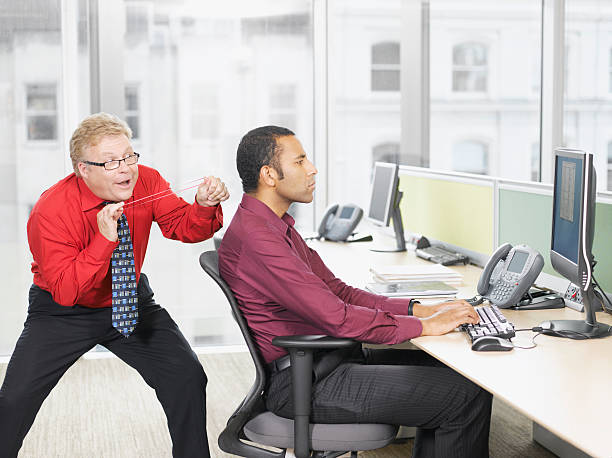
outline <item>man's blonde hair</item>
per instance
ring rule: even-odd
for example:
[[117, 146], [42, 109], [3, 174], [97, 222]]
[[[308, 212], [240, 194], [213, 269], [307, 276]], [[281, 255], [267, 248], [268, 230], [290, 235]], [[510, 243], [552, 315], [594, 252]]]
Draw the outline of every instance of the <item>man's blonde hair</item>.
[[75, 174], [79, 177], [78, 163], [82, 161], [85, 149], [97, 145], [104, 136], [124, 135], [130, 140], [132, 136], [132, 132], [128, 125], [117, 117], [111, 114], [100, 112], [87, 117], [82, 121], [74, 132], [70, 141], [70, 156]]

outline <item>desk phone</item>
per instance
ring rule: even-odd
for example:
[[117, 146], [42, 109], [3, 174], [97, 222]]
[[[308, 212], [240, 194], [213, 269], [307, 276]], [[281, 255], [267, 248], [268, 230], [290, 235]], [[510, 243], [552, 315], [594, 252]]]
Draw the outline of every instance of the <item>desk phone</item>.
[[544, 262], [542, 254], [526, 245], [513, 246], [507, 243], [500, 246], [493, 254], [487, 263], [479, 280], [477, 288], [478, 294], [500, 308], [512, 307], [520, 301], [523, 295], [533, 284], [543, 268]]

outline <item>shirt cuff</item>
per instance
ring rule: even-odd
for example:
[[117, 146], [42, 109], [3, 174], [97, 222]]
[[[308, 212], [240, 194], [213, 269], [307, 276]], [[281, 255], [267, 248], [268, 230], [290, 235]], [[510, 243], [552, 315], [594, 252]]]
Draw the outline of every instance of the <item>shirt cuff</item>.
[[414, 338], [419, 337], [422, 333], [422, 325], [421, 320], [417, 318], [412, 316], [399, 315], [395, 317], [399, 325], [397, 329], [397, 343], [401, 343]]
[[210, 207], [200, 205], [196, 200], [193, 204], [195, 211], [195, 215], [199, 218], [210, 220], [215, 217], [223, 225], [223, 215], [222, 210], [220, 204]]
[[387, 298], [383, 303], [383, 309], [395, 315], [408, 315], [408, 308], [410, 299], [402, 298]]
[[101, 262], [105, 262], [109, 260], [114, 250], [119, 242], [117, 241], [113, 242], [109, 240], [105, 237], [99, 232], [97, 232], [94, 237], [93, 241], [87, 248], [88, 253], [92, 258]]

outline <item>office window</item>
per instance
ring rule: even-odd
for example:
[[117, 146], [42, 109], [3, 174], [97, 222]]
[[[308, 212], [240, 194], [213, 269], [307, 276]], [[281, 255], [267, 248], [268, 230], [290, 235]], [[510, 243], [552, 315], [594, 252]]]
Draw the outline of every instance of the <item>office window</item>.
[[453, 47], [452, 57], [453, 59], [453, 91], [458, 92], [487, 92], [488, 64], [488, 51], [486, 45], [479, 43], [462, 43]]
[[191, 103], [191, 133], [192, 139], [198, 140], [211, 139], [218, 137], [219, 133], [219, 119], [217, 85], [213, 84], [196, 83], [192, 86]]
[[400, 91], [400, 44], [396, 42], [383, 42], [372, 45], [371, 50], [371, 91]]
[[470, 140], [458, 142], [453, 146], [452, 161], [452, 167], [454, 171], [478, 174], [488, 174], [488, 147], [484, 142]]
[[612, 99], [610, 95], [612, 88], [612, 52], [610, 41], [612, 34], [612, 13], [609, 0], [594, 0], [587, 2], [580, 0], [565, 0], [565, 37], [567, 49], [566, 56], [566, 90], [563, 102], [564, 118], [563, 133], [566, 147], [589, 151], [603, 160], [594, 160], [599, 179], [597, 183], [598, 191], [610, 190], [609, 181], [602, 178], [609, 176], [609, 162], [605, 160], [612, 122]]
[[400, 163], [400, 144], [396, 142], [386, 142], [377, 145], [373, 147], [372, 152], [372, 168], [374, 163], [374, 162], [381, 161], [381, 162]]
[[140, 112], [140, 89], [138, 84], [134, 83], [130, 83], [125, 85], [125, 120], [132, 130], [132, 140], [139, 140], [141, 137], [140, 125], [141, 121]]
[[[236, 170], [235, 153], [240, 138], [249, 130], [271, 122], [271, 118], [294, 129], [308, 154], [313, 158], [313, 1], [272, 2], [256, 0], [251, 2], [224, 2], [194, 1], [178, 6], [176, 2], [160, 1], [129, 1], [138, 6], [126, 13], [126, 38], [120, 51], [124, 53], [124, 77], [126, 82], [137, 82], [140, 140], [143, 144], [142, 164], [154, 166], [176, 189], [199, 177], [211, 175], [221, 177], [230, 189], [231, 199], [223, 204], [224, 220], [229, 223], [242, 197], [242, 186]], [[219, 300], [224, 300], [217, 287], [205, 280], [196, 260], [201, 252], [212, 247], [212, 240], [196, 244], [171, 243], [153, 230], [147, 253], [148, 273], [156, 294], [168, 309], [190, 343], [196, 345], [240, 344], [242, 339], [227, 308], [219, 306]], [[300, 205], [296, 213], [296, 227], [313, 230], [313, 205]], [[195, 188], [180, 194], [188, 202], [194, 201]]]
[[609, 141], [607, 147], [607, 189], [608, 191], [612, 191], [612, 141]]
[[612, 93], [612, 48], [610, 48], [609, 53], [609, 59], [608, 66], [609, 64], [608, 77], [608, 92]]
[[297, 131], [296, 118], [297, 106], [296, 85], [292, 84], [277, 84], [270, 87], [269, 103], [270, 107], [270, 120], [271, 124], [288, 128], [293, 131]]
[[57, 90], [57, 84], [26, 84], [26, 117], [27, 139], [31, 141], [50, 140], [56, 140], [58, 136]]
[[429, 0], [429, 132], [428, 164], [432, 169], [455, 169], [456, 146], [453, 139], [463, 139], [468, 132], [472, 139], [486, 139], [488, 160], [485, 166], [481, 163], [473, 170], [477, 173], [484, 173], [509, 179], [529, 181], [533, 176], [531, 139], [540, 138], [540, 93], [537, 89], [541, 78], [542, 0], [505, 0], [493, 2], [489, 0]]
[[531, 148], [531, 181], [540, 181], [540, 146], [539, 141], [532, 143]]

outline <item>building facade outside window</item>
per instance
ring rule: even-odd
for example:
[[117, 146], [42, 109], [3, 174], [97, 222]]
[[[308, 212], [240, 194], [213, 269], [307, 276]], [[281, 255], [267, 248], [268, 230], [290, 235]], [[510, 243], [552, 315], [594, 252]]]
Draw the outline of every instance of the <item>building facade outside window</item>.
[[371, 91], [400, 91], [400, 44], [396, 42], [383, 42], [372, 45], [371, 52]]
[[26, 119], [27, 141], [42, 141], [57, 140], [58, 136], [57, 90], [57, 85], [53, 83], [49, 84], [26, 84]]
[[454, 92], [486, 92], [488, 85], [488, 49], [483, 43], [462, 43], [454, 46], [452, 55], [453, 63], [453, 72], [452, 83]]

